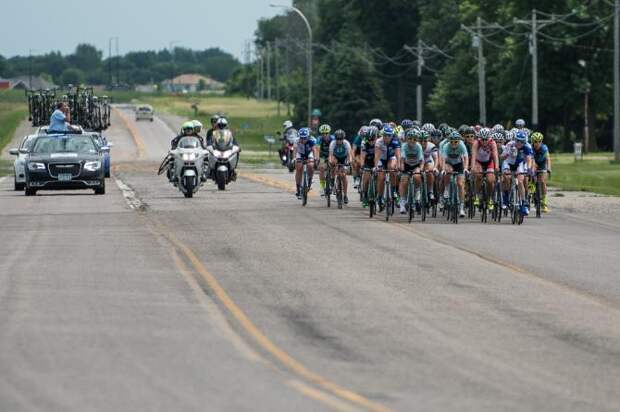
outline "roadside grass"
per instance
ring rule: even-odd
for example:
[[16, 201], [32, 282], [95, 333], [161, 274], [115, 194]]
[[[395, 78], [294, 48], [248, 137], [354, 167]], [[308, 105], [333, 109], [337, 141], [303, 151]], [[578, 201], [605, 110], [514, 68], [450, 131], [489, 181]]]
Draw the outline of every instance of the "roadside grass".
[[2, 150], [12, 139], [16, 130], [20, 123], [27, 115], [27, 107], [26, 100], [23, 94], [16, 91], [0, 91], [0, 150]]
[[584, 156], [584, 160], [574, 161], [574, 154], [552, 154], [552, 177], [549, 184], [563, 190], [574, 191], [585, 191], [610, 195], [620, 196], [620, 164], [614, 164], [609, 161], [613, 159], [612, 153], [601, 152], [599, 153], [592, 153]]
[[[254, 99], [248, 99], [241, 97], [209, 96], [198, 95], [178, 96], [171, 96], [143, 95], [131, 102], [133, 103], [141, 102], [151, 104], [156, 111], [171, 113], [188, 119], [195, 118], [202, 122], [204, 126], [208, 128], [211, 115], [217, 113], [225, 115], [229, 121], [231, 129], [235, 132], [235, 136], [243, 149], [254, 151], [268, 151], [268, 146], [264, 139], [265, 134], [275, 136], [276, 131], [281, 129], [281, 125], [287, 117], [283, 115], [277, 116], [277, 102], [260, 102]], [[194, 116], [193, 103], [198, 106], [198, 115]]]
[[0, 177], [1, 177], [9, 175], [13, 175], [13, 161], [9, 160], [0, 159]]

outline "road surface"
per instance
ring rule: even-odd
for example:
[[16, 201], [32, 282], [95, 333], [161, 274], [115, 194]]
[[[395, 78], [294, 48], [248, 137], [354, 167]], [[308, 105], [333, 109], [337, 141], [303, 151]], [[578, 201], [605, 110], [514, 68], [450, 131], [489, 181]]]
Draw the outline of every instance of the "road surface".
[[84, 192], [41, 192], [31, 199], [12, 191], [9, 177], [0, 182], [0, 225], [4, 242], [0, 252], [0, 410], [77, 410], [392, 411], [620, 411], [620, 289], [618, 280], [620, 227], [618, 220], [590, 218], [556, 209], [541, 220], [528, 219], [522, 227], [468, 222], [454, 226], [443, 221], [409, 224], [398, 216], [388, 224], [379, 219], [370, 220], [354, 200], [345, 210], [327, 209], [316, 195], [304, 209], [289, 191], [290, 177], [286, 172], [248, 170], [223, 193], [209, 183], [191, 200], [154, 173], [173, 134], [163, 121], [134, 123], [130, 112], [125, 111], [107, 135], [115, 144], [112, 155], [116, 170], [104, 197]]

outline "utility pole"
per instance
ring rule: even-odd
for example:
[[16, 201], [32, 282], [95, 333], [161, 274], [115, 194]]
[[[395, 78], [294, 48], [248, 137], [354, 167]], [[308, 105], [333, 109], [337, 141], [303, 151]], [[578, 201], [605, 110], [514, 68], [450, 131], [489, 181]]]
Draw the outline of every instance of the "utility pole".
[[483, 44], [481, 22], [481, 18], [479, 15], [477, 18], [477, 42], [475, 38], [474, 41], [474, 47], [477, 43], [478, 52], [479, 96], [479, 121], [481, 125], [485, 126], [487, 121], [486, 116], [486, 99], [485, 66], [485, 60], [483, 50]]
[[286, 80], [287, 78], [286, 85], [286, 94], [287, 112], [287, 116], [291, 117], [290, 94], [290, 67], [289, 52], [290, 38], [287, 37], [286, 45], [285, 58]]
[[620, 161], [620, 0], [615, 0], [614, 5], [614, 56], [613, 60], [614, 68], [613, 66], [614, 78], [614, 159], [616, 162]]
[[32, 52], [34, 51], [33, 49], [29, 49], [29, 86], [29, 90], [32, 90], [32, 70], [33, 72], [32, 65]]
[[280, 52], [279, 43], [279, 39], [276, 39], [275, 42], [274, 65], [275, 63], [275, 82], [277, 106], [277, 115], [280, 116], [280, 95], [279, 72], [279, 50]]
[[422, 55], [422, 43], [421, 39], [418, 39], [417, 54], [417, 81], [418, 83], [416, 89], [416, 115], [417, 121], [422, 122], [422, 77], [422, 69], [424, 62]]
[[264, 64], [263, 55], [263, 50], [264, 49], [260, 48], [258, 49], [259, 55], [259, 74], [260, 72], [259, 79], [259, 100], [263, 100], [264, 96], [264, 72], [263, 68]]
[[256, 69], [256, 93], [255, 95], [257, 100], [260, 100], [260, 63], [259, 50], [257, 46], [255, 50], [256, 59], [255, 63]]
[[113, 37], [109, 38], [109, 51], [108, 64], [109, 84], [111, 88], [113, 84], [112, 73], [112, 59], [111, 61], [112, 53], [112, 43]]
[[537, 19], [537, 10], [533, 8], [532, 13], [531, 20], [521, 20], [515, 19], [514, 22], [520, 24], [531, 26], [530, 42], [529, 49], [530, 54], [532, 57], [532, 111], [531, 118], [532, 128], [537, 129], [539, 122], [538, 88], [538, 64], [537, 41], [537, 32], [545, 26], [557, 22], [554, 18], [545, 20]]
[[270, 42], [267, 42], [267, 46], [266, 50], [267, 54], [266, 64], [267, 84], [267, 100], [271, 100], [272, 96], [271, 79], [271, 46]]
[[120, 86], [120, 63], [119, 44], [119, 38], [118, 36], [114, 39], [116, 39], [116, 49], [115, 47], [116, 55], [116, 68], [117, 82]]

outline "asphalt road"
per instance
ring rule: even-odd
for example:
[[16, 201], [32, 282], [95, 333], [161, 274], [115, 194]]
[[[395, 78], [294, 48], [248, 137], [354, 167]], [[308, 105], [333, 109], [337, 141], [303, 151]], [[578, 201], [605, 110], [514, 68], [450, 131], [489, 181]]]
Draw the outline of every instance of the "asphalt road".
[[0, 224], [3, 242], [0, 252], [0, 410], [183, 410], [314, 411], [318, 410], [427, 411], [620, 411], [620, 351], [619, 222], [603, 218], [588, 219], [558, 210], [538, 221], [529, 218], [522, 227], [464, 222], [456, 226], [441, 221], [409, 224], [399, 217], [388, 224], [379, 219], [370, 220], [356, 202], [343, 210], [327, 209], [316, 195], [304, 209], [287, 189], [291, 177], [286, 173], [248, 170], [223, 193], [209, 184], [190, 200], [154, 173], [173, 133], [161, 121], [135, 123], [127, 112], [127, 123], [109, 130], [108, 138], [116, 143], [111, 156], [118, 160], [106, 195], [42, 192], [32, 199], [10, 191], [9, 179], [0, 182]]

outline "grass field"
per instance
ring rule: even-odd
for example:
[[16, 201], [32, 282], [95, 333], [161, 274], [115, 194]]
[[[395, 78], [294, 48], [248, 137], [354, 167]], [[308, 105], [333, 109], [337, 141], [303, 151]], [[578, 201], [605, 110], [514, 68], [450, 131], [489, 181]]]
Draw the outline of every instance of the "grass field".
[[281, 129], [281, 125], [286, 118], [284, 109], [281, 116], [277, 116], [277, 104], [273, 102], [259, 102], [253, 99], [238, 97], [206, 96], [154, 96], [144, 95], [137, 99], [133, 99], [133, 104], [139, 101], [150, 104], [158, 111], [172, 113], [187, 118], [195, 118], [192, 104], [197, 104], [199, 114], [195, 117], [208, 127], [211, 115], [215, 113], [224, 114], [230, 122], [230, 126], [235, 132], [235, 136], [245, 150], [256, 151], [267, 151], [268, 147], [264, 139], [264, 135], [275, 135], [276, 131]]
[[584, 157], [584, 160], [579, 161], [575, 161], [573, 154], [558, 154], [552, 155], [552, 178], [549, 183], [555, 187], [565, 190], [576, 191], [585, 191], [611, 195], [620, 196], [620, 164], [613, 164], [609, 162], [613, 157], [611, 153], [593, 153]]

